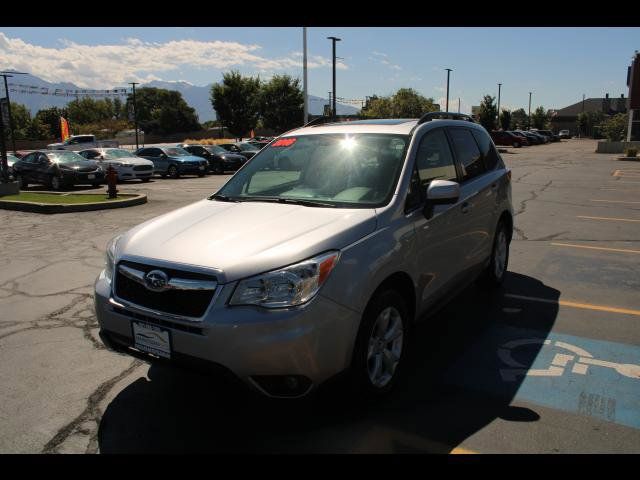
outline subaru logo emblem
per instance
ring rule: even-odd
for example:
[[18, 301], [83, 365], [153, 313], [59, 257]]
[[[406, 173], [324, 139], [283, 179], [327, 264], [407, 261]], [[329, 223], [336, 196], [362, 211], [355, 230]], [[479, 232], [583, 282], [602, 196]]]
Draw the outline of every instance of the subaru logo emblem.
[[145, 284], [146, 288], [152, 291], [157, 292], [161, 292], [167, 289], [169, 279], [166, 273], [162, 271], [158, 270], [152, 270], [145, 274], [144, 279]]

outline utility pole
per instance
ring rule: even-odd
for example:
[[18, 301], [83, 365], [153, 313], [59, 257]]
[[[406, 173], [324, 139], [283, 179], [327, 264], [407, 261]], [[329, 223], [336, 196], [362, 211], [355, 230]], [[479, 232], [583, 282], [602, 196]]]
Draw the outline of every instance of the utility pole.
[[531, 116], [531, 98], [532, 92], [529, 92], [529, 107], [528, 122], [528, 126], [527, 130], [530, 130]]
[[136, 151], [139, 147], [138, 127], [137, 116], [137, 109], [135, 91], [135, 86], [140, 83], [136, 82], [130, 82], [128, 83], [132, 85], [133, 101], [134, 119], [134, 123], [136, 142]]
[[308, 96], [307, 73], [307, 27], [303, 27], [303, 79], [304, 101], [304, 124], [308, 123]]
[[460, 113], [460, 107], [461, 103], [460, 102], [460, 97], [458, 100], [458, 113]]
[[499, 86], [498, 93], [497, 112], [497, 118], [498, 116], [497, 122], [497, 126], [499, 130], [500, 126], [500, 107], [501, 87], [501, 83], [498, 83], [498, 88]]
[[335, 37], [328, 37], [326, 38], [332, 40], [333, 62], [333, 93], [332, 114], [335, 121], [336, 115], [336, 42], [342, 39]]
[[0, 74], [4, 79], [5, 95], [7, 102], [9, 126], [9, 130], [11, 135], [13, 151], [15, 155], [16, 150], [14, 130], [14, 126], [11, 111], [9, 92], [7, 81], [7, 77], [12, 77], [14, 76], [8, 73], [17, 74], [21, 74], [25, 75], [28, 73], [16, 72], [0, 72]]
[[445, 111], [449, 112], [449, 90], [450, 72], [453, 70], [449, 68], [444, 69], [447, 70], [447, 79], [446, 98], [446, 107]]
[[3, 183], [9, 183], [8, 164], [6, 148], [5, 140], [4, 123], [4, 112], [0, 111], [0, 167], [1, 179]]

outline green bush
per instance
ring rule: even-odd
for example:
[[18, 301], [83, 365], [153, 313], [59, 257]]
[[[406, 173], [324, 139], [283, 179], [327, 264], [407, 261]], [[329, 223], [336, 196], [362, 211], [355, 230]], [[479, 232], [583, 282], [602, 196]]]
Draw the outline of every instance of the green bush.
[[625, 151], [626, 156], [629, 157], [636, 157], [637, 155], [637, 148], [627, 148]]
[[624, 140], [626, 133], [628, 122], [628, 116], [625, 114], [617, 114], [607, 119], [602, 125], [601, 132], [606, 136], [609, 141], [620, 141]]

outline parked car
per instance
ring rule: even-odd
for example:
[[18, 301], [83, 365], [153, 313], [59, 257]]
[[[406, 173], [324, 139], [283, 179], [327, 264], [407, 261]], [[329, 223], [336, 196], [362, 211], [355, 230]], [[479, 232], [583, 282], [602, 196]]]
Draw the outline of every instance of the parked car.
[[12, 180], [14, 177], [13, 170], [13, 166], [15, 162], [19, 161], [19, 158], [16, 156], [7, 152], [6, 157], [7, 155], [7, 169], [9, 177]]
[[249, 143], [255, 146], [260, 149], [261, 149], [268, 145], [273, 139], [273, 137], [265, 137], [259, 136], [253, 138], [246, 141], [246, 143]]
[[559, 136], [554, 134], [549, 130], [545, 130], [535, 129], [533, 132], [547, 137], [548, 138], [550, 142], [555, 142], [560, 141], [560, 137]]
[[570, 135], [570, 130], [564, 129], [559, 131], [559, 137], [562, 139], [571, 139], [572, 137], [571, 133]]
[[518, 131], [514, 131], [523, 135], [529, 140], [530, 144], [537, 145], [541, 145], [539, 144], [545, 143], [544, 137], [541, 136], [529, 131], [517, 130]]
[[104, 171], [96, 161], [86, 159], [75, 152], [67, 151], [52, 151], [47, 150], [31, 152], [13, 164], [14, 175], [21, 189], [26, 189], [29, 183], [45, 185], [55, 190], [61, 190], [76, 185], [89, 184], [96, 187], [103, 183], [105, 178]]
[[506, 131], [492, 131], [490, 134], [492, 139], [496, 145], [501, 145], [512, 146], [517, 149], [523, 145], [523, 141], [521, 137], [517, 136], [510, 132]]
[[245, 156], [245, 158], [250, 159], [261, 149], [256, 146], [246, 142], [238, 142], [236, 143], [221, 144], [220, 146], [226, 150], [230, 152], [239, 154]]
[[523, 134], [517, 131], [507, 131], [510, 133], [514, 135], [519, 138], [520, 141], [522, 146], [527, 146], [531, 145], [530, 139], [528, 138]]
[[119, 182], [120, 181], [135, 179], [139, 179], [143, 182], [148, 182], [154, 174], [154, 165], [152, 161], [136, 156], [132, 152], [118, 148], [96, 148], [80, 151], [79, 154], [85, 158], [98, 161], [106, 172], [109, 165], [113, 166], [117, 172]]
[[[102, 340], [108, 347], [130, 354], [223, 367], [265, 395], [276, 397], [302, 397], [339, 372], [346, 371], [356, 385], [375, 396], [391, 390], [405, 361], [405, 347], [410, 342], [411, 324], [476, 279], [488, 286], [498, 286], [506, 276], [513, 225], [510, 174], [486, 130], [475, 122], [454, 120], [368, 120], [305, 127], [286, 133], [260, 152], [211, 196], [133, 228], [107, 242], [106, 265], [95, 283], [95, 308]], [[288, 158], [292, 168], [284, 172], [270, 169], [282, 157]]]
[[544, 135], [533, 130], [529, 130], [528, 133], [535, 136], [539, 137], [542, 141], [541, 143], [548, 143], [550, 142], [550, 138], [545, 135]]
[[247, 158], [241, 154], [232, 153], [217, 145], [195, 145], [182, 144], [177, 145], [191, 154], [206, 159], [208, 163], [208, 171], [213, 173], [222, 174], [226, 171], [236, 171], [246, 162]]
[[78, 151], [90, 148], [116, 148], [120, 146], [117, 140], [107, 140], [97, 141], [95, 135], [87, 134], [89, 135], [77, 135], [71, 136], [63, 142], [46, 145], [48, 150], [65, 150]]
[[199, 157], [193, 155], [181, 148], [177, 147], [144, 147], [135, 151], [135, 155], [144, 158], [153, 162], [154, 166], [154, 173], [159, 174], [164, 178], [168, 176], [172, 178], [178, 178], [182, 175], [188, 174], [197, 175], [201, 177], [205, 175], [207, 170], [207, 161]]

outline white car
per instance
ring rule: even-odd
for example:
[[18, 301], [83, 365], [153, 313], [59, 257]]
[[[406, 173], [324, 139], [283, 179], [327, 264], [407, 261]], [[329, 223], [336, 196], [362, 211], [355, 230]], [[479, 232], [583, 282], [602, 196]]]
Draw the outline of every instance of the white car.
[[139, 179], [147, 183], [154, 173], [154, 165], [152, 161], [135, 156], [132, 152], [118, 148], [93, 148], [80, 151], [79, 154], [88, 159], [95, 160], [101, 163], [105, 172], [110, 164], [116, 169], [118, 176], [118, 180], [122, 181], [124, 180]]

